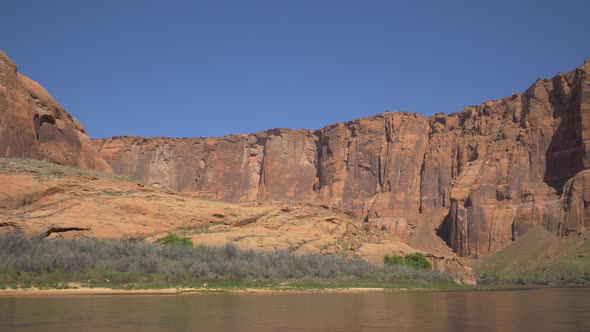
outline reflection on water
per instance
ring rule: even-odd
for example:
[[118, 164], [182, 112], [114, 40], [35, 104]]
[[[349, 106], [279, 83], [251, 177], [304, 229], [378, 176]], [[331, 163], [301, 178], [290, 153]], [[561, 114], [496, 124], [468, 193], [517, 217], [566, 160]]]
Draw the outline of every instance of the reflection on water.
[[272, 294], [238, 295], [138, 296], [50, 297], [28, 298], [0, 298], [0, 331], [225, 331], [451, 331], [581, 331], [590, 330], [590, 289], [542, 289], [538, 290], [479, 292], [416, 292], [349, 294]]

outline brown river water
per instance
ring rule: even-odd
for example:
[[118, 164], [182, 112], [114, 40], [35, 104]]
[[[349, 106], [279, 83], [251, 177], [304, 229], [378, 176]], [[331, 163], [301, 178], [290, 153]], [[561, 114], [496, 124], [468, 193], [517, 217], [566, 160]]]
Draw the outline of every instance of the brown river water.
[[0, 331], [205, 331], [432, 331], [590, 331], [590, 289], [536, 289], [512, 291], [442, 292], [350, 293], [280, 294], [153, 296], [120, 295], [116, 296], [28, 297], [10, 297], [0, 298]]

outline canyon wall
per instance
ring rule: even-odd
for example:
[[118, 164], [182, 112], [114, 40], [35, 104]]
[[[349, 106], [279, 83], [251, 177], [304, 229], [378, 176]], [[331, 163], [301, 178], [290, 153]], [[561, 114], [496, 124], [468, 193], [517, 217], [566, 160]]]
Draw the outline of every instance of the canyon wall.
[[405, 231], [426, 218], [439, 218], [439, 233], [460, 256], [478, 257], [501, 249], [537, 224], [558, 235], [580, 234], [590, 229], [590, 77], [590, 59], [572, 72], [537, 81], [523, 93], [465, 108], [462, 112], [425, 117], [417, 114], [388, 112], [369, 118], [330, 125], [318, 130], [274, 129], [253, 134], [206, 138], [163, 138], [117, 137], [91, 141], [80, 123], [69, 114], [37, 83], [18, 73], [15, 64], [0, 51], [0, 157], [25, 157], [120, 174], [150, 185], [193, 193], [202, 198], [233, 202], [263, 200], [310, 201], [347, 209], [358, 217], [386, 228]]
[[19, 157], [45, 160], [61, 164], [109, 172], [111, 168], [104, 160], [93, 145], [83, 126], [69, 114], [36, 82], [18, 73], [16, 66], [4, 53], [0, 52], [0, 157]]
[[286, 200], [320, 201], [326, 204], [344, 207], [354, 212], [357, 216], [384, 217], [396, 217], [415, 220], [419, 213], [421, 192], [421, 168], [428, 142], [430, 127], [428, 118], [416, 114], [400, 113], [385, 113], [372, 118], [331, 125], [316, 131], [275, 129], [248, 135], [234, 135], [218, 138], [161, 138], [117, 137], [94, 141], [99, 151], [115, 172], [144, 182], [151, 185], [167, 187], [175, 190], [196, 192], [202, 198], [227, 201]]
[[590, 213], [587, 208], [590, 192], [590, 176], [585, 171], [590, 164], [590, 60], [583, 66], [567, 74], [559, 74], [551, 79], [538, 80], [523, 93], [469, 107], [462, 112], [446, 115], [442, 113], [429, 117], [406, 113], [384, 113], [374, 117], [330, 125], [319, 130], [299, 130], [275, 129], [248, 135], [233, 135], [216, 138], [162, 138], [116, 137], [93, 141], [96, 147], [115, 172], [152, 185], [196, 193], [203, 198], [226, 201], [285, 200], [313, 201], [345, 208], [362, 218], [413, 225], [437, 210], [448, 211], [438, 231], [458, 255], [478, 257], [502, 248], [538, 223], [557, 235], [578, 234], [590, 228]]

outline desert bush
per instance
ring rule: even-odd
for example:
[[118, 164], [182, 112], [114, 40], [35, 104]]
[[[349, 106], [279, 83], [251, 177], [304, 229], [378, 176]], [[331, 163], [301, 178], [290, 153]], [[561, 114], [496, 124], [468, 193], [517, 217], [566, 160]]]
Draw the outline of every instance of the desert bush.
[[193, 245], [192, 239], [188, 237], [181, 237], [175, 234], [169, 233], [166, 237], [159, 239], [159, 241], [162, 245], [171, 246], [183, 246], [192, 247]]
[[300, 255], [285, 251], [264, 252], [251, 250], [241, 250], [231, 243], [223, 247], [189, 246], [183, 241], [170, 240], [171, 245], [162, 245], [139, 241], [86, 239], [50, 239], [38, 240], [32, 239], [21, 233], [5, 233], [0, 236], [0, 282], [22, 278], [23, 273], [28, 275], [43, 276], [48, 274], [63, 275], [81, 280], [107, 280], [124, 283], [141, 282], [148, 280], [158, 280], [170, 283], [190, 283], [210, 280], [247, 281], [265, 281], [308, 280], [327, 281], [352, 280], [393, 283], [403, 281], [412, 281], [424, 283], [435, 282], [452, 282], [448, 275], [428, 270], [419, 271], [405, 265], [381, 267], [361, 259], [345, 258], [338, 255], [328, 255], [312, 254]]
[[404, 257], [400, 256], [385, 256], [384, 259], [384, 264], [387, 265], [392, 266], [401, 265], [405, 265], [405, 262]]
[[431, 263], [423, 254], [419, 253], [413, 253], [415, 254], [410, 254], [405, 256], [405, 263], [410, 267], [417, 269], [429, 269], [433, 268]]
[[384, 256], [384, 264], [390, 266], [406, 266], [415, 269], [431, 269], [432, 265], [430, 261], [421, 253], [416, 253], [412, 254], [409, 254], [404, 257], [400, 256]]

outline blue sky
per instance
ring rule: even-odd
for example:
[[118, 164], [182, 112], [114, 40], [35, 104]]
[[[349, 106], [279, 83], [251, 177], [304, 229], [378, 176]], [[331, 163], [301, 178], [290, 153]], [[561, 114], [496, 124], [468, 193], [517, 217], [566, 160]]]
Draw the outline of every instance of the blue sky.
[[590, 1], [357, 1], [302, 0], [176, 1], [44, 1], [13, 0], [4, 2], [0, 14], [0, 47], [19, 67], [20, 72], [40, 82], [68, 111], [82, 122], [93, 138], [117, 135], [167, 136], [218, 136], [233, 133], [245, 133], [279, 127], [316, 129], [328, 124], [398, 110], [431, 115], [435, 113], [460, 111], [463, 107], [523, 91], [537, 79], [574, 69], [590, 56], [590, 28], [587, 15], [590, 11]]

